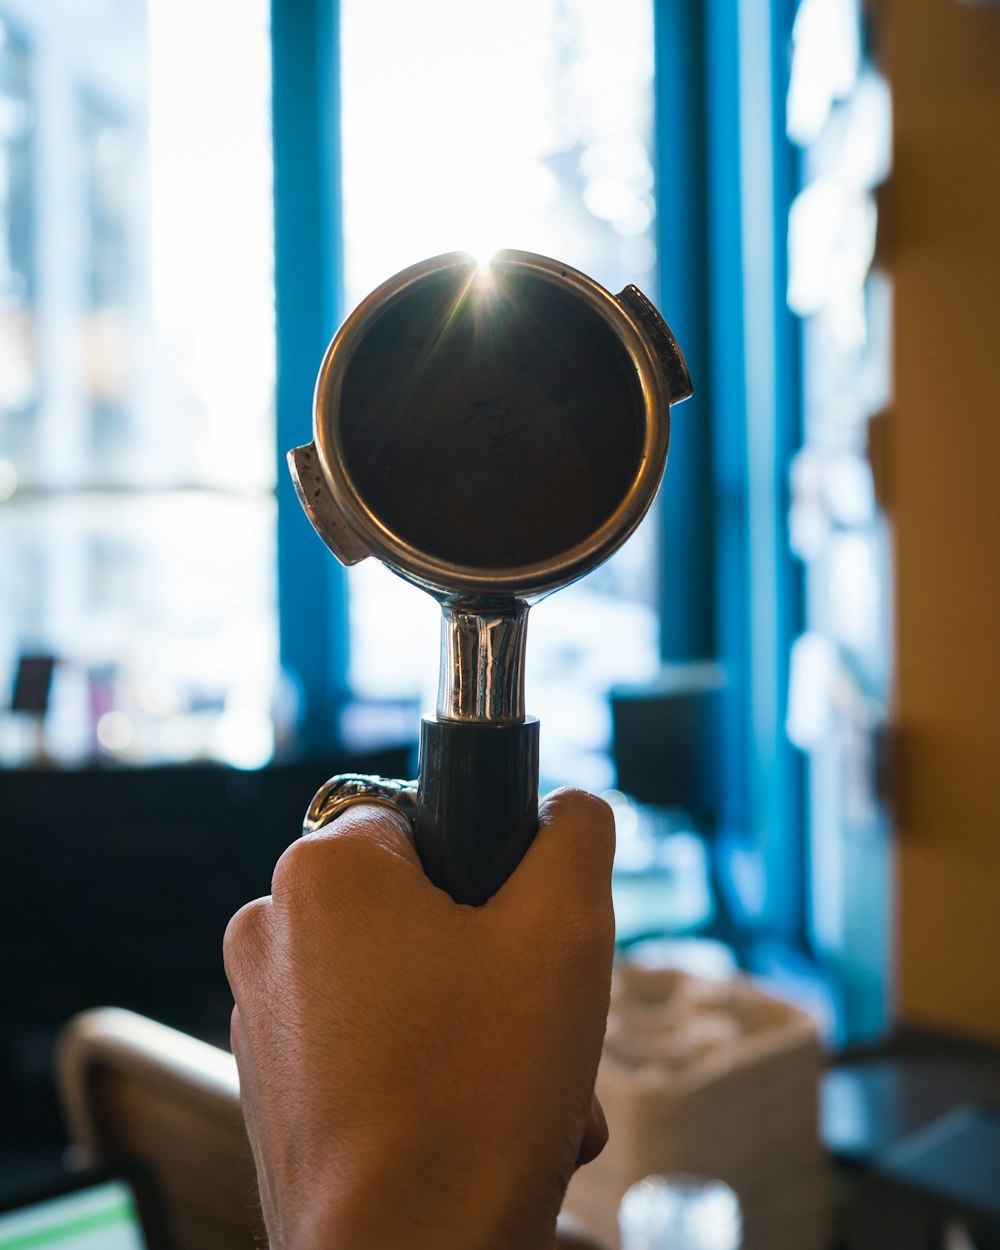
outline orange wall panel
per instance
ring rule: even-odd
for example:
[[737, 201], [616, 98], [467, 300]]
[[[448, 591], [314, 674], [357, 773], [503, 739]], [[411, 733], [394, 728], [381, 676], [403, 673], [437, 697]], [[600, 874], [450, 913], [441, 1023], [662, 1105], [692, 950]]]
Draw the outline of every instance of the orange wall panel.
[[900, 738], [896, 786], [898, 837], [896, 864], [897, 1014], [901, 1019], [1000, 1043], [1000, 12], [944, 0], [894, 0], [881, 5], [883, 61], [894, 93], [895, 163], [890, 193], [887, 255], [895, 288], [895, 402], [888, 426], [889, 488], [896, 554], [896, 709]]

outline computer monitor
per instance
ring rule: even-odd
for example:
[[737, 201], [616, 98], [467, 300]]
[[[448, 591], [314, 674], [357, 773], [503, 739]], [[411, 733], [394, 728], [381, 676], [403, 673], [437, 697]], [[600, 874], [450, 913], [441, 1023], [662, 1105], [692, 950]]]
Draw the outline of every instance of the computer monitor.
[[123, 1171], [60, 1176], [48, 1183], [19, 1194], [0, 1197], [0, 1250], [163, 1250], [166, 1244], [161, 1229], [152, 1226], [148, 1194], [144, 1192], [141, 1205], [135, 1176]]

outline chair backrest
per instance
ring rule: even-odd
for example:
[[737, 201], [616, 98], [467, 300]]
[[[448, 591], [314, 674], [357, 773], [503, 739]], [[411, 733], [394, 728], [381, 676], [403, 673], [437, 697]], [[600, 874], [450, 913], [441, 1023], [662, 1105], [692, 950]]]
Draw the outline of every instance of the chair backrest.
[[239, 1102], [239, 1083], [234, 1059], [227, 1052], [128, 1011], [106, 1007], [76, 1015], [61, 1033], [57, 1051], [57, 1082], [71, 1140], [86, 1165], [98, 1165], [124, 1158], [139, 1161], [151, 1172], [162, 1197], [171, 1233], [180, 1250], [250, 1250], [267, 1243], [260, 1216], [255, 1173]]

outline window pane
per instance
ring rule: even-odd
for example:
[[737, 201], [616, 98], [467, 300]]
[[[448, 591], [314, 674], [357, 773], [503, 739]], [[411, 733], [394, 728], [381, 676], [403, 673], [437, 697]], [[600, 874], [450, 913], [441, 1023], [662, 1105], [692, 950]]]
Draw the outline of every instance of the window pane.
[[0, 763], [16, 763], [38, 754], [65, 763], [106, 756], [125, 763], [209, 757], [247, 765], [266, 761], [274, 745], [269, 718], [277, 674], [274, 550], [274, 328], [267, 0], [92, 0], [87, 5], [57, 0], [10, 1], [0, 52], [0, 431], [0, 687], [9, 687], [20, 656], [41, 653], [57, 659], [49, 711], [41, 728], [17, 712], [0, 710]]
[[802, 148], [802, 186], [790, 210], [788, 234], [788, 305], [802, 317], [804, 442], [791, 463], [789, 529], [792, 551], [805, 563], [805, 631], [792, 646], [788, 733], [808, 757], [809, 867], [809, 937], [817, 954], [835, 973], [843, 1006], [838, 1025], [841, 1041], [880, 1035], [887, 1025], [891, 960], [889, 910], [892, 860], [889, 821], [880, 792], [884, 732], [892, 702], [891, 535], [872, 474], [870, 421], [890, 403], [892, 294], [888, 276], [873, 265], [878, 217], [877, 189], [888, 175], [892, 149], [891, 94], [865, 47], [863, 6], [854, 0], [835, 5], [799, 0], [794, 24], [787, 122], [789, 137]]
[[[268, 759], [273, 746], [270, 716], [273, 687], [260, 676], [273, 671], [273, 502], [232, 498], [213, 492], [172, 491], [131, 497], [40, 497], [5, 510], [0, 520], [4, 595], [17, 604], [20, 638], [29, 650], [42, 650], [59, 657], [45, 729], [47, 755], [56, 762], [74, 763], [99, 754], [121, 762], [176, 761], [198, 757], [252, 766]], [[10, 715], [0, 722], [0, 758], [12, 762], [30, 753], [33, 727]]]
[[[463, 248], [480, 256], [508, 246], [555, 256], [588, 273], [614, 292], [633, 281], [656, 299], [651, 155], [653, 42], [650, 0], [515, 0], [503, 6], [470, 5], [463, 0], [430, 0], [417, 6], [342, 0], [344, 213], [347, 302], [351, 307], [391, 273], [428, 256]], [[528, 651], [528, 709], [543, 718], [543, 771], [547, 778], [597, 786], [610, 785], [608, 687], [616, 681], [646, 680], [659, 666], [655, 592], [655, 529], [647, 524], [609, 565], [533, 610]], [[365, 564], [349, 574], [352, 686], [363, 697], [417, 696], [431, 706], [437, 679], [437, 609], [432, 602], [379, 567]]]
[[[22, 459], [31, 445], [32, 419], [37, 399], [37, 328], [34, 313], [36, 278], [34, 224], [35, 209], [34, 178], [35, 148], [32, 125], [32, 64], [28, 44], [12, 25], [0, 18], [0, 425], [9, 454]], [[0, 501], [12, 492], [12, 464], [0, 461]]]

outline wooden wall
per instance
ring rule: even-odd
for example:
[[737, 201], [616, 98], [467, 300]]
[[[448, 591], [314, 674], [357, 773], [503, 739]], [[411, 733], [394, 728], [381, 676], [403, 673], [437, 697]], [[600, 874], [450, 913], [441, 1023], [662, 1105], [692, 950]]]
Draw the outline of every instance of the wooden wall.
[[883, 0], [880, 10], [882, 60], [892, 85], [895, 121], [895, 164], [889, 200], [887, 256], [895, 287], [895, 402], [886, 422], [888, 489], [896, 552], [897, 715], [900, 733], [896, 777], [898, 832], [896, 863], [897, 1015], [900, 1019], [1000, 1043], [1000, 8], [978, 7], [951, 0]]

